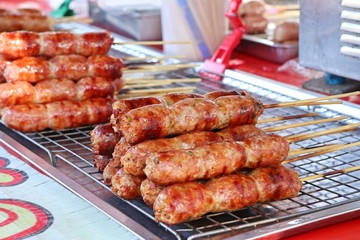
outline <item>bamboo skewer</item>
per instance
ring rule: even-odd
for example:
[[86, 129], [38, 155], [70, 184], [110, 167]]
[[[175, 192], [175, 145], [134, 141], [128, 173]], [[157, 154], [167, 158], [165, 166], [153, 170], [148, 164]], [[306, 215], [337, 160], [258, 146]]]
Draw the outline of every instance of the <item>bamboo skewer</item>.
[[[125, 86], [128, 88], [130, 88], [134, 86], [138, 87], [145, 86], [140, 84], [160, 84], [165, 85], [163, 84], [180, 83], [191, 83], [200, 82], [201, 80], [201, 78], [177, 78], [175, 79], [151, 79], [145, 80], [147, 79], [133, 80], [125, 80]], [[124, 88], [125, 87], [121, 88], [124, 89]]]
[[269, 104], [265, 105], [265, 108], [286, 107], [301, 106], [303, 106], [309, 104], [307, 103], [319, 102], [321, 101], [333, 99], [346, 97], [358, 95], [360, 94], [360, 91], [356, 91], [354, 92], [348, 93], [335, 95], [323, 97], [295, 101], [281, 103]]
[[177, 64], [159, 65], [137, 65], [133, 67], [123, 68], [123, 71], [127, 73], [128, 72], [134, 70], [163, 70], [174, 69], [189, 68], [199, 66], [199, 64], [186, 63], [184, 64]]
[[318, 132], [312, 133], [303, 134], [299, 134], [291, 136], [286, 137], [289, 142], [301, 141], [303, 140], [312, 138], [328, 134], [332, 134], [344, 132], [345, 131], [356, 130], [356, 128], [360, 126], [360, 123], [353, 123], [355, 124], [350, 124], [348, 125], [330, 129]]
[[137, 57], [123, 57], [122, 59], [125, 61], [136, 61], [147, 60], [151, 60], [155, 59], [157, 60], [174, 59], [181, 59], [185, 58], [185, 56], [179, 55], [175, 56], [153, 56]]
[[55, 24], [71, 22], [86, 23], [92, 23], [93, 21], [93, 19], [89, 18], [81, 18], [77, 16], [65, 16], [67, 17], [55, 18], [51, 18], [51, 21]]
[[148, 89], [130, 90], [126, 90], [125, 93], [121, 93], [116, 96], [121, 99], [127, 98], [138, 97], [140, 97], [145, 95], [148, 96], [152, 96], [156, 97], [161, 96], [166, 93], [189, 93], [193, 92], [196, 88], [197, 87], [173, 87], [175, 88], [170, 88], [152, 89]]
[[302, 182], [306, 181], [310, 181], [316, 179], [323, 178], [327, 176], [338, 174], [342, 174], [351, 172], [355, 171], [360, 170], [360, 166], [353, 166], [355, 167], [343, 168], [345, 169], [336, 170], [319, 174], [306, 177], [304, 177], [300, 179]]
[[305, 126], [312, 125], [316, 124], [329, 122], [343, 120], [349, 118], [346, 116], [340, 116], [338, 117], [330, 118], [317, 120], [306, 122], [297, 123], [293, 124], [280, 126], [276, 127], [271, 127], [263, 129], [265, 131], [277, 131], [289, 128], [293, 128]]
[[257, 121], [258, 124], [263, 123], [273, 122], [275, 121], [288, 120], [300, 118], [305, 117], [311, 117], [316, 116], [319, 114], [317, 113], [305, 113], [307, 114], [302, 114], [286, 116], [278, 117], [263, 119]]
[[192, 44], [192, 42], [190, 41], [126, 41], [124, 42], [116, 42], [112, 44], [117, 45], [157, 45], [174, 44]]
[[345, 149], [352, 147], [358, 146], [360, 145], [360, 141], [357, 142], [348, 144], [344, 144], [340, 145], [322, 149], [322, 150], [307, 154], [285, 160], [283, 163], [289, 163], [300, 160], [313, 157], [331, 152], [332, 152]]
[[[322, 146], [318, 147], [308, 148], [303, 148], [293, 149], [289, 151], [288, 158], [290, 155], [290, 157], [295, 155], [299, 155], [309, 153], [314, 153], [318, 151], [330, 149], [334, 149], [333, 148], [338, 146], [342, 146], [345, 144], [331, 144], [329, 145]], [[282, 163], [287, 163], [286, 160]]]

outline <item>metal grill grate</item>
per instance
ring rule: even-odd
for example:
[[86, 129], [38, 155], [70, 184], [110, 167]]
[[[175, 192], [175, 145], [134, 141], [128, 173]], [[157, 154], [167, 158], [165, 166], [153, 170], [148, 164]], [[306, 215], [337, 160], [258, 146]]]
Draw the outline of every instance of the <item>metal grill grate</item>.
[[[171, 226], [160, 224], [159, 227], [171, 232], [175, 238], [181, 239], [185, 238], [192, 239], [208, 236], [212, 236], [237, 231], [244, 232], [289, 219], [350, 202], [360, 200], [360, 171], [346, 174], [335, 175], [305, 183], [300, 194], [295, 198], [263, 204], [259, 204], [233, 212], [211, 213], [199, 219], [187, 223]], [[98, 187], [109, 189], [102, 182], [102, 177], [93, 166], [93, 157], [89, 135], [93, 126], [59, 131], [48, 131], [27, 134], [17, 133], [20, 137], [25, 138], [43, 149], [53, 164], [60, 160], [68, 164], [75, 169], [74, 178], [84, 175], [98, 183]], [[291, 163], [290, 166], [298, 171], [301, 177], [307, 176], [358, 165], [360, 164], [360, 148], [352, 148], [345, 150], [339, 151]], [[244, 89], [250, 92], [265, 104], [274, 102], [296, 100], [278, 93], [231, 78], [226, 78], [223, 83], [206, 79], [197, 84], [196, 92], [201, 93], [223, 89]], [[299, 114], [309, 112], [318, 112], [319, 116], [307, 118], [260, 124], [262, 128], [331, 117], [341, 115], [336, 112], [320, 106], [313, 107], [283, 108], [266, 109], [262, 118]], [[293, 143], [291, 148], [309, 147], [327, 144], [356, 142], [360, 140], [360, 130], [352, 132], [345, 132]], [[289, 129], [278, 132], [281, 136], [324, 130], [360, 121], [357, 119], [351, 118], [346, 121], [327, 123]], [[149, 218], [153, 220], [152, 210], [140, 200], [127, 201], [122, 202], [133, 207]], [[180, 77], [197, 77], [198, 73], [194, 70], [189, 70], [157, 75], [157, 78]], [[194, 84], [182, 83], [173, 86], [194, 86]], [[93, 190], [97, 192], [97, 186], [93, 186]]]
[[[331, 208], [360, 200], [360, 171], [343, 174], [334, 175], [304, 183], [303, 187], [299, 195], [295, 198], [263, 204], [259, 204], [236, 211], [207, 214], [201, 218], [187, 223], [171, 226], [163, 224], [154, 224], [159, 228], [152, 231], [168, 234], [160, 237], [172, 239], [195, 239], [205, 237], [222, 236], [229, 236], [233, 234], [250, 233], [255, 229], [260, 229], [290, 219], [298, 220], [297, 218], [303, 216], [309, 216], [313, 213], [326, 210]], [[1, 127], [12, 133], [19, 140], [25, 139], [33, 145], [42, 149], [52, 164], [66, 164], [68, 170], [67, 175], [73, 179], [85, 179], [83, 186], [93, 192], [100, 192], [105, 189], [110, 191], [110, 189], [102, 183], [102, 176], [93, 166], [93, 156], [89, 134], [93, 127], [91, 126], [59, 131], [46, 131], [35, 133], [24, 134], [10, 130], [2, 125]], [[232, 90], [237, 89], [246, 90], [266, 104], [296, 100], [298, 99], [282, 93], [277, 89], [270, 89], [265, 86], [260, 86], [240, 78], [232, 74], [227, 74], [222, 82], [216, 81], [204, 78], [202, 82], [194, 84], [184, 83], [173, 84], [172, 86], [196, 86], [196, 93], [202, 93], [217, 90]], [[360, 148], [351, 148], [292, 163], [288, 165], [298, 171], [301, 177], [312, 175], [353, 166], [360, 166]], [[293, 123], [339, 116], [341, 113], [328, 107], [313, 106], [311, 107], [283, 108], [266, 109], [260, 119], [279, 116], [301, 114], [309, 112], [316, 112], [320, 114], [315, 117], [260, 124], [260, 128], [270, 127]], [[310, 147], [338, 143], [348, 143], [360, 141], [360, 129], [352, 132], [346, 132], [319, 137], [313, 139], [292, 143], [291, 148]], [[340, 122], [326, 123], [303, 127], [294, 128], [277, 132], [283, 136], [329, 129], [360, 121], [356, 116]], [[142, 215], [147, 217], [143, 225], [146, 225], [148, 220], [154, 222], [152, 211], [141, 199], [131, 201], [119, 200], [118, 208], [126, 214], [129, 205]], [[140, 48], [128, 48], [124, 46], [115, 46], [112, 54], [119, 57], [132, 56], [145, 56], [154, 55], [154, 53]], [[179, 71], [155, 74], [157, 79], [166, 78], [177, 78], [200, 77], [197, 69], [188, 69]], [[84, 32], [98, 30], [86, 25], [68, 24], [64, 27]], [[115, 41], [119, 40], [118, 36], [114, 35]]]

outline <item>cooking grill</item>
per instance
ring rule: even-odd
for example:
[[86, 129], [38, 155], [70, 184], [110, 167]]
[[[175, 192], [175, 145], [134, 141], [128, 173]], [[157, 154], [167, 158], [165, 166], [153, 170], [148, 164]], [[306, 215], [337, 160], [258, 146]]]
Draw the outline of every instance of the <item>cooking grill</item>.
[[[299, 231], [305, 222], [309, 221], [321, 224], [324, 216], [330, 217], [336, 215], [358, 215], [360, 207], [360, 171], [343, 174], [332, 175], [305, 183], [299, 195], [291, 199], [256, 205], [236, 211], [208, 214], [196, 220], [186, 223], [170, 226], [160, 223], [156, 223], [153, 217], [152, 209], [139, 199], [130, 201], [123, 200], [112, 195], [110, 188], [103, 184], [101, 175], [93, 165], [93, 156], [89, 134], [94, 126], [83, 127], [58, 131], [46, 131], [24, 134], [8, 129], [2, 123], [1, 129], [20, 141], [25, 141], [29, 148], [36, 152], [57, 167], [61, 171], [90, 191], [138, 222], [163, 239], [195, 239], [208, 237], [219, 238], [230, 237], [234, 235], [249, 238], [253, 238], [287, 231], [294, 228], [293, 232]], [[235, 72], [227, 71], [222, 82], [205, 78], [199, 83], [176, 83], [171, 86], [196, 86], [195, 92], [202, 93], [217, 90], [231, 89], [246, 90], [266, 104], [294, 100], [298, 99], [272, 89], [241, 79]], [[326, 154], [291, 163], [288, 165], [299, 172], [300, 177], [304, 177], [317, 174], [359, 165], [360, 161], [360, 148], [356, 147]], [[260, 119], [281, 116], [317, 112], [319, 116], [260, 124], [258, 126], [262, 128], [338, 116], [344, 113], [325, 106], [281, 108], [266, 109]], [[333, 134], [293, 143], [290, 148], [313, 147], [338, 143], [352, 143], [360, 140], [360, 130]], [[358, 122], [358, 118], [350, 116], [348, 120], [313, 125], [288, 129], [276, 132], [283, 136], [319, 131]], [[157, 73], [156, 78], [179, 78], [200, 77], [198, 69], [188, 69], [165, 73]], [[120, 57], [130, 55], [140, 55], [144, 53], [130, 49], [131, 54], [127, 51], [117, 52]], [[344, 105], [342, 109], [348, 109], [359, 110], [352, 106]], [[283, 86], [276, 85], [277, 90]], [[290, 93], [295, 90], [289, 89]]]

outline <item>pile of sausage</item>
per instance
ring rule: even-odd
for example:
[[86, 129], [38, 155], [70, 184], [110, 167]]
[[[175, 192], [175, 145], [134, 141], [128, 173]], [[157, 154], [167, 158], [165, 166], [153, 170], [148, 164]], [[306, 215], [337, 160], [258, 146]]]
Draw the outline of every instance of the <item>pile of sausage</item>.
[[49, 128], [59, 130], [61, 129], [108, 122], [112, 111], [111, 105], [114, 100], [114, 96], [123, 86], [122, 74], [123, 62], [119, 59], [107, 55], [113, 40], [108, 33], [101, 32], [77, 34], [66, 32], [42, 32], [17, 31], [0, 33], [0, 113], [2, 121], [9, 127], [22, 132], [30, 132], [41, 131]]
[[[23, 30], [30, 31], [39, 32], [54, 31], [54, 25], [63, 21], [63, 19], [56, 19], [46, 15], [41, 11], [37, 9], [31, 8], [20, 8], [13, 11], [5, 9], [0, 9], [0, 32], [10, 32]], [[68, 18], [64, 21], [70, 22], [79, 20], [75, 18]]]
[[144, 202], [153, 207], [156, 220], [167, 224], [177, 224], [195, 219], [209, 212], [227, 211], [239, 209], [260, 202], [265, 202], [293, 197], [297, 195], [302, 186], [296, 172], [281, 165], [282, 161], [288, 156], [289, 144], [287, 140], [276, 134], [266, 134], [254, 125], [265, 108], [261, 102], [243, 91], [217, 91], [202, 95], [194, 94], [166, 94], [159, 98], [149, 97], [120, 100], [113, 102], [113, 113], [108, 124], [96, 126], [91, 133], [91, 139], [96, 166], [103, 175], [105, 184], [109, 185], [115, 194], [125, 199], [143, 198]]

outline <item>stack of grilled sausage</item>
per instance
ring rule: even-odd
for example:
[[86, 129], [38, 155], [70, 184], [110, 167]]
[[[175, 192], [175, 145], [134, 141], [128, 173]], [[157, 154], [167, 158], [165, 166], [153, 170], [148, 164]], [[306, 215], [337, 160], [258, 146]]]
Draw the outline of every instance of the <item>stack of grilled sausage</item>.
[[[112, 192], [125, 199], [133, 199], [141, 196], [145, 202], [153, 207], [156, 220], [168, 224], [176, 224], [194, 219], [210, 212], [236, 210], [257, 203], [293, 197], [297, 195], [302, 185], [297, 173], [280, 165], [288, 155], [289, 145], [287, 140], [276, 134], [266, 134], [254, 125], [264, 109], [263, 103], [243, 91], [218, 91], [202, 95], [194, 94], [167, 94], [159, 98], [138, 98], [116, 101], [113, 105], [113, 112], [110, 123], [96, 127], [91, 133], [91, 139], [95, 155], [96, 165], [103, 174], [105, 183], [111, 186]], [[255, 169], [245, 173], [243, 169]]]
[[49, 128], [57, 130], [107, 122], [112, 112], [112, 105], [114, 94], [124, 85], [121, 78], [123, 65], [122, 61], [107, 54], [112, 44], [113, 40], [109, 34], [105, 32], [88, 33], [78, 34], [66, 32], [44, 32], [40, 33], [27, 31], [16, 31], [0, 33], [0, 114], [3, 122], [11, 128], [24, 132], [30, 132], [41, 131]]

